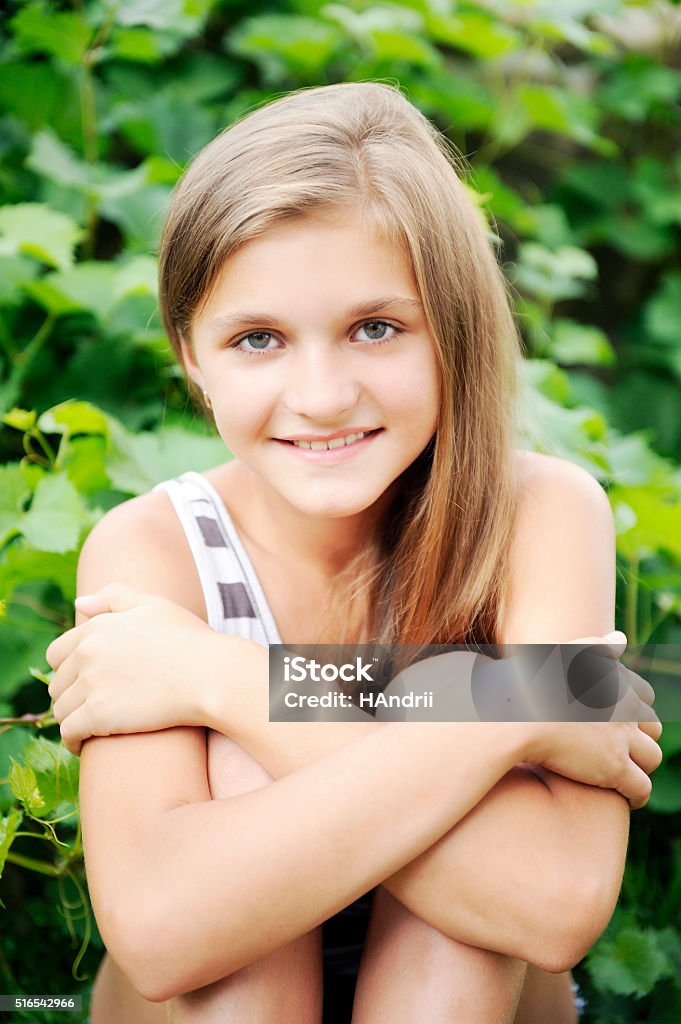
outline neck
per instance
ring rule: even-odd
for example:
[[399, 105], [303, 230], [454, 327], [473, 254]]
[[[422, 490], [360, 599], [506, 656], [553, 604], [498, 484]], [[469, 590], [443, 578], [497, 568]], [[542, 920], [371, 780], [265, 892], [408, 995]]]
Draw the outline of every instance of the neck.
[[318, 579], [332, 581], [361, 549], [368, 534], [378, 530], [393, 497], [390, 489], [371, 507], [353, 515], [338, 517], [325, 517], [307, 514], [294, 507], [242, 464], [244, 484], [244, 510], [249, 510], [239, 526], [253, 542], [269, 554], [294, 564]]

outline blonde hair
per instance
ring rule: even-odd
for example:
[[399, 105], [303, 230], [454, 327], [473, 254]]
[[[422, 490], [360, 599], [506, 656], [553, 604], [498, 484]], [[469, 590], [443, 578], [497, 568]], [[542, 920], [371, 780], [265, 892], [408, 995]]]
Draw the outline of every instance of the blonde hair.
[[405, 253], [411, 266], [437, 353], [441, 377], [441, 408], [435, 437], [401, 477], [402, 486], [382, 527], [340, 573], [326, 620], [334, 642], [497, 643], [497, 627], [507, 587], [507, 556], [516, 508], [515, 413], [520, 345], [502, 275], [480, 219], [457, 172], [458, 159], [443, 136], [397, 88], [377, 81], [298, 89], [250, 113], [224, 131], [197, 156], [177, 186], [165, 226], [160, 253], [160, 302], [166, 330], [178, 357], [182, 338], [190, 339], [192, 323], [227, 260], [240, 247], [281, 221], [330, 209], [350, 209]]

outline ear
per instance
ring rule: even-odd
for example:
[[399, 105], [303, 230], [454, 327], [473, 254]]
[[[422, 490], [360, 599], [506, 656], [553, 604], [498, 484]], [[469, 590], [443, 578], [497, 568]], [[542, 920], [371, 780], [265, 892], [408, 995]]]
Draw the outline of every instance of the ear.
[[205, 388], [205, 382], [201, 371], [198, 365], [190, 342], [185, 339], [184, 335], [180, 335], [181, 356], [183, 366], [188, 377], [202, 390]]

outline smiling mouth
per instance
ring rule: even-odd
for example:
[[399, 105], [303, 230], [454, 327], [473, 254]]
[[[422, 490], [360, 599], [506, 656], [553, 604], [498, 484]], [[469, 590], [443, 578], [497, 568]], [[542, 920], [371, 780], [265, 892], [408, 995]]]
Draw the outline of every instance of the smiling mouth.
[[297, 440], [295, 441], [283, 439], [285, 443], [304, 449], [320, 451], [337, 449], [349, 446], [361, 440], [378, 432], [382, 428], [378, 428], [373, 430], [356, 433], [351, 433], [328, 441], [318, 440], [307, 441], [305, 440]]

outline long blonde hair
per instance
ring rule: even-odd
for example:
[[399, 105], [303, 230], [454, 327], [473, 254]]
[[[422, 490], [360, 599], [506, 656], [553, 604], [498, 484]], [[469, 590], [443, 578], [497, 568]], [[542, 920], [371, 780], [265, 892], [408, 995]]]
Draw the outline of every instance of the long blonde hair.
[[441, 408], [435, 437], [402, 476], [400, 489], [379, 534], [371, 537], [339, 575], [328, 617], [336, 642], [398, 642], [411, 644], [494, 643], [507, 588], [508, 553], [517, 503], [515, 460], [515, 413], [520, 347], [504, 280], [482, 223], [456, 170], [459, 160], [438, 130], [392, 84], [361, 82], [300, 89], [251, 112], [224, 131], [195, 158], [177, 186], [165, 226], [160, 253], [160, 301], [166, 331], [179, 357], [181, 338], [191, 339], [191, 324], [229, 256], [279, 222], [329, 208], [357, 210], [369, 225], [402, 250], [410, 262], [436, 350], [441, 374]]

